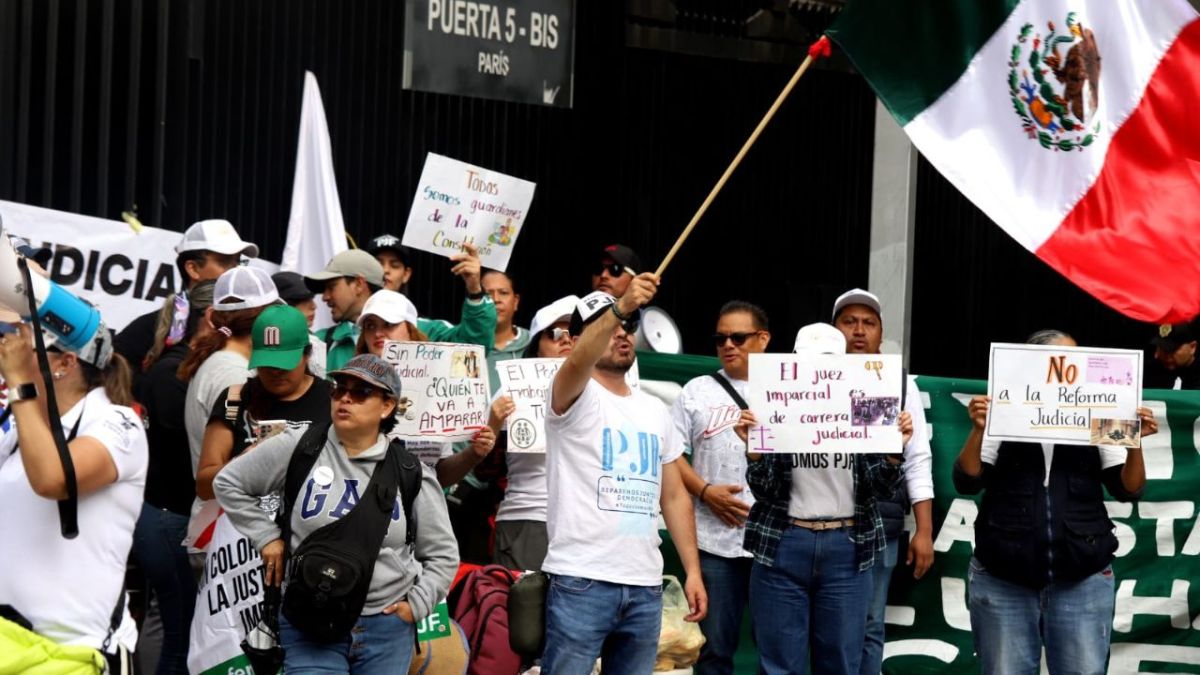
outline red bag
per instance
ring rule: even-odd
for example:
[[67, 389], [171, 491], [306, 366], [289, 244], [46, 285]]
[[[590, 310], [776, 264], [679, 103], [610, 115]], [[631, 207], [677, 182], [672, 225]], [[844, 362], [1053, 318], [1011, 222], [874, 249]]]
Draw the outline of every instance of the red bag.
[[516, 578], [512, 572], [500, 565], [490, 565], [469, 573], [451, 595], [450, 605], [453, 619], [460, 625], [470, 647], [468, 675], [518, 675], [522, 659], [509, 646], [507, 603], [510, 589]]

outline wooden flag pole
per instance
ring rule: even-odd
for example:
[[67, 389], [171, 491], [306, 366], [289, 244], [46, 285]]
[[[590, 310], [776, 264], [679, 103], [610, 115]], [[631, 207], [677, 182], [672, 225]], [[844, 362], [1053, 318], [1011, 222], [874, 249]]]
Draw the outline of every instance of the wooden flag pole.
[[717, 182], [676, 241], [655, 272], [656, 276], [661, 276], [692, 231], [765, 128], [809, 67], [819, 56], [828, 56], [830, 51], [829, 39], [823, 36], [809, 48], [808, 55], [788, 82]]

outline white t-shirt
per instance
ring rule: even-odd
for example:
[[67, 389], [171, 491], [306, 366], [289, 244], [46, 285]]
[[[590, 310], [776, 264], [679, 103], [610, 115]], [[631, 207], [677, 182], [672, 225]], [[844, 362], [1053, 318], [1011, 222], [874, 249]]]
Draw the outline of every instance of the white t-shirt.
[[[1106, 469], [1124, 464], [1126, 460], [1127, 452], [1126, 447], [1101, 445], [1096, 447], [1099, 449], [1101, 468]], [[1001, 441], [984, 439], [981, 446], [981, 461], [995, 466]], [[1049, 478], [1052, 465], [1054, 443], [1041, 443], [1043, 455], [1045, 471], [1043, 486], [1048, 487]]]
[[[57, 502], [34, 494], [17, 446], [18, 434], [14, 428], [0, 438], [0, 493], [4, 498], [5, 511], [0, 546], [0, 604], [10, 604], [32, 622], [34, 631], [60, 644], [101, 648], [123, 585], [134, 528], [142, 506], [148, 462], [148, 443], [140, 418], [128, 407], [112, 405], [103, 388], [96, 388], [61, 417], [65, 435], [83, 414], [76, 438], [91, 437], [100, 442], [111, 455], [118, 474], [116, 481], [78, 500], [78, 537], [68, 540], [61, 536]], [[110, 647], [114, 651], [118, 642], [132, 651], [136, 643], [137, 631], [127, 611]]]
[[[750, 507], [755, 502], [746, 480], [746, 447], [734, 430], [742, 410], [723, 387], [710, 376], [706, 375], [689, 381], [671, 407], [672, 420], [685, 445], [685, 452], [692, 454], [692, 467], [699, 476], [712, 485], [740, 485], [744, 489], [736, 496]], [[728, 558], [751, 557], [743, 548], [745, 528], [728, 526], [696, 497], [695, 503], [697, 539], [699, 548], [707, 553]], [[745, 400], [749, 381], [734, 379], [722, 370], [721, 374]]]
[[219, 396], [230, 386], [244, 383], [250, 376], [247, 358], [232, 350], [221, 350], [210, 355], [200, 366], [189, 383], [186, 395], [184, 418], [191, 454], [193, 477], [197, 472], [205, 430], [214, 405]]
[[542, 568], [547, 573], [574, 576], [634, 586], [657, 586], [661, 584], [662, 564], [658, 523], [663, 466], [680, 458], [684, 446], [670, 419], [666, 406], [659, 400], [637, 390], [628, 396], [615, 395], [590, 378], [583, 392], [565, 414], [556, 415], [548, 401], [546, 419], [547, 446], [546, 465], [548, 498], [547, 523], [549, 550]]
[[856, 455], [851, 453], [803, 453], [795, 455], [798, 465], [791, 471], [791, 486], [788, 513], [791, 518], [810, 520], [846, 519], [854, 517], [855, 509], [854, 478], [854, 464]]
[[496, 521], [507, 521], [524, 520], [544, 522], [547, 520], [547, 501], [548, 497], [546, 472], [546, 454], [541, 452], [531, 453], [509, 451], [506, 456], [508, 481], [503, 500], [500, 504], [496, 517]]

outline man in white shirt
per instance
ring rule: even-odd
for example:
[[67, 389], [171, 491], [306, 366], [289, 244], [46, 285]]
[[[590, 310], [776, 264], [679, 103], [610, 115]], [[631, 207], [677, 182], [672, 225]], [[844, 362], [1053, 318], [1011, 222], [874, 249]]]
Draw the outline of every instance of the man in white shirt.
[[[904, 447], [905, 476], [893, 499], [879, 500], [879, 510], [884, 522], [887, 546], [882, 556], [882, 564], [875, 565], [872, 571], [874, 578], [873, 594], [868, 615], [863, 657], [860, 666], [860, 675], [877, 675], [881, 672], [884, 638], [884, 617], [889, 586], [893, 571], [898, 563], [899, 539], [904, 525], [905, 511], [911, 505], [917, 529], [909, 543], [906, 564], [913, 567], [913, 578], [921, 579], [933, 562], [932, 527], [932, 511], [933, 485], [931, 469], [932, 456], [925, 422], [922, 400], [913, 378], [906, 376], [903, 410], [910, 413], [914, 427], [911, 439]], [[879, 354], [882, 340], [881, 306], [877, 296], [863, 289], [853, 289], [839, 296], [833, 307], [833, 324], [846, 336], [846, 353]]]
[[695, 668], [697, 675], [728, 675], [733, 673], [733, 659], [738, 647], [742, 621], [747, 604], [753, 556], [744, 549], [745, 522], [754, 500], [746, 481], [746, 447], [735, 431], [747, 395], [749, 354], [765, 352], [770, 340], [767, 315], [760, 307], [741, 301], [730, 301], [721, 308], [713, 340], [722, 370], [696, 378], [687, 383], [671, 409], [673, 421], [693, 459], [691, 465], [679, 462], [680, 473], [688, 492], [697, 499], [696, 524], [700, 563], [710, 600], [708, 616], [700, 623], [706, 640]]
[[661, 625], [662, 599], [662, 560], [657, 520], [660, 508], [687, 575], [684, 587], [690, 610], [687, 621], [698, 621], [706, 615], [707, 601], [698, 558], [692, 503], [677, 468], [684, 448], [664, 404], [653, 397], [630, 389], [624, 378], [635, 358], [632, 342], [640, 309], [652, 300], [659, 281], [656, 275], [646, 273], [636, 276], [620, 300], [597, 290], [578, 302], [570, 324], [575, 346], [550, 385], [546, 427], [549, 549], [542, 568], [552, 578], [546, 601], [546, 641], [542, 670], [557, 675], [591, 674], [597, 657], [602, 657], [605, 673], [640, 675], [653, 670]]

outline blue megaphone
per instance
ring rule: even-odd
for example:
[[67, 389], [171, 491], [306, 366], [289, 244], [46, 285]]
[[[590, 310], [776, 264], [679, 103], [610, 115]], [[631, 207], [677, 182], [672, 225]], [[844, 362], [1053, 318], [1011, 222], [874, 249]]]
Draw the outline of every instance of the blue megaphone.
[[[43, 327], [56, 335], [56, 344], [66, 350], [79, 351], [94, 338], [101, 325], [100, 312], [93, 306], [58, 284], [35, 272], [30, 274], [36, 312]], [[22, 316], [26, 320], [30, 319], [30, 304], [26, 295], [24, 275], [20, 269], [18, 261], [19, 254], [14, 250], [10, 239], [0, 228], [0, 303]]]

